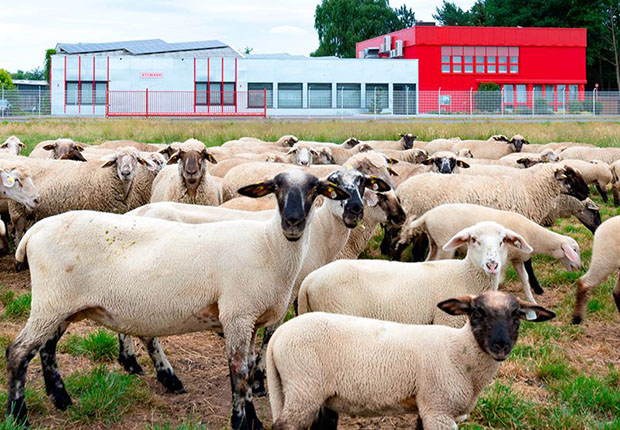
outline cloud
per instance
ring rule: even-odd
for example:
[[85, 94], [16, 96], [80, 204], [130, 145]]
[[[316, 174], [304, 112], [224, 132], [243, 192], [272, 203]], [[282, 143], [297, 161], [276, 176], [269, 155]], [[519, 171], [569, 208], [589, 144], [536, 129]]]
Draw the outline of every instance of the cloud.
[[269, 30], [268, 29], [268, 33], [277, 34], [301, 34], [306, 33], [306, 30], [296, 26], [284, 25], [282, 26], [278, 26], [274, 27]]

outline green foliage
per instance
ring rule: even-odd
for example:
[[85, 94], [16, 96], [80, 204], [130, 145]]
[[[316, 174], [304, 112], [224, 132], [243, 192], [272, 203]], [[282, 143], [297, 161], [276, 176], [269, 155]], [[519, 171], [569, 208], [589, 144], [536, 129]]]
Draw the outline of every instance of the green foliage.
[[61, 351], [66, 352], [72, 355], [87, 355], [91, 361], [114, 361], [118, 354], [118, 344], [116, 335], [110, 331], [99, 329], [85, 337], [81, 337], [76, 335], [69, 336], [66, 341], [62, 343]]
[[3, 421], [0, 421], [0, 430], [25, 430], [28, 428], [23, 424], [19, 423], [12, 417], [14, 416], [6, 416]]
[[48, 83], [50, 83], [51, 61], [51, 56], [56, 54], [56, 50], [52, 48], [53, 49], [47, 49], [45, 53], [44, 68], [44, 79], [46, 79]]
[[16, 72], [11, 74], [13, 80], [14, 79], [38, 80], [45, 80], [45, 75], [44, 71], [37, 67], [29, 71], [25, 71], [19, 70]]
[[102, 365], [87, 373], [83, 372], [76, 372], [65, 379], [68, 392], [79, 399], [67, 412], [72, 421], [88, 424], [97, 421], [108, 423], [118, 421], [134, 402], [146, 399], [148, 390], [137, 376], [123, 373], [110, 372]]
[[415, 21], [415, 16], [413, 11], [404, 6], [395, 10], [390, 7], [388, 0], [324, 0], [316, 7], [314, 28], [318, 31], [319, 47], [310, 55], [315, 56], [334, 56], [346, 58], [356, 58], [355, 44], [360, 41], [411, 26]]
[[471, 22], [472, 17], [469, 11], [465, 11], [454, 3], [446, 0], [441, 5], [436, 8], [436, 12], [433, 16], [441, 25], [448, 26], [467, 26], [472, 25]]
[[12, 81], [11, 74], [7, 71], [3, 69], [0, 69], [0, 88], [7, 89], [11, 89], [15, 87]]
[[0, 302], [4, 306], [4, 310], [2, 316], [3, 319], [18, 319], [25, 318], [30, 314], [31, 294], [27, 293], [17, 296], [13, 291], [7, 291], [0, 295]]

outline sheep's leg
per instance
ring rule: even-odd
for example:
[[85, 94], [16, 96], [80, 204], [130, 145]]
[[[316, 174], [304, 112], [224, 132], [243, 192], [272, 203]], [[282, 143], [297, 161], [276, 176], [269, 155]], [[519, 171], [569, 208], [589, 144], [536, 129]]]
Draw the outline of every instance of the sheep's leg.
[[50, 397], [56, 408], [63, 411], [73, 404], [71, 399], [65, 388], [62, 378], [59, 372], [56, 357], [56, 349], [58, 342], [68, 327], [68, 323], [65, 322], [59, 326], [55, 333], [45, 344], [40, 351], [40, 356], [47, 395]]
[[594, 185], [601, 196], [604, 202], [607, 203], [608, 201], [608, 196], [607, 191], [598, 183]]
[[525, 295], [530, 302], [537, 304], [532, 294], [530, 286], [529, 279], [527, 272], [522, 261], [511, 261], [523, 286], [524, 291]]
[[533, 270], [531, 258], [523, 262], [526, 271], [529, 278], [530, 285], [534, 291], [537, 295], [541, 295], [544, 293], [544, 289], [540, 285], [537, 279]]
[[156, 372], [158, 381], [170, 392], [178, 394], [182, 394], [187, 392], [181, 382], [175, 374], [171, 365], [167, 359], [160, 342], [158, 338], [154, 338], [140, 337], [141, 341], [143, 342], [154, 365]]
[[312, 425], [310, 430], [336, 430], [338, 425], [339, 415], [335, 412], [323, 406], [320, 411], [318, 416]]
[[264, 397], [267, 395], [265, 386], [266, 370], [266, 361], [265, 357], [268, 344], [275, 330], [281, 325], [283, 321], [281, 321], [272, 326], [265, 327], [261, 345], [259, 352], [255, 360], [254, 370], [251, 379], [251, 383], [253, 395], [257, 397]]
[[424, 261], [426, 256], [426, 252], [428, 245], [429, 240], [426, 234], [421, 234], [423, 235], [419, 235], [414, 239], [412, 249], [412, 262], [419, 262]]
[[222, 322], [223, 330], [225, 335], [232, 394], [232, 410], [231, 425], [233, 430], [262, 430], [263, 426], [257, 416], [252, 400], [252, 389], [250, 385], [250, 372], [254, 363], [250, 363], [251, 343], [255, 336], [255, 320], [230, 319]]
[[118, 335], [119, 347], [118, 363], [124, 368], [124, 370], [131, 374], [143, 375], [144, 371], [137, 361], [135, 353], [133, 340], [130, 336], [123, 334], [119, 333]]
[[616, 207], [620, 206], [620, 197], [619, 188], [612, 186], [612, 192], [613, 196], [614, 204]]
[[616, 306], [619, 312], [620, 312], [620, 272], [617, 272], [616, 276], [617, 276], [616, 282], [613, 291], [613, 295]]
[[423, 414], [421, 413], [420, 415], [422, 426], [417, 428], [421, 428], [424, 430], [441, 430], [452, 429], [456, 430], [458, 427], [454, 419], [449, 416], [442, 413], [434, 415]]

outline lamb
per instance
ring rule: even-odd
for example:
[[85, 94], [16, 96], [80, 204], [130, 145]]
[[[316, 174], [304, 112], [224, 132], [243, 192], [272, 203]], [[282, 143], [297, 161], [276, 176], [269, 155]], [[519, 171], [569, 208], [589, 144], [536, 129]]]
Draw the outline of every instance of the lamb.
[[602, 148], [594, 147], [574, 146], [566, 149], [561, 152], [562, 160], [575, 159], [586, 161], [600, 160], [610, 165], [614, 162], [620, 159], [620, 148]]
[[482, 390], [492, 382], [502, 361], [508, 357], [517, 340], [520, 320], [540, 322], [555, 318], [554, 313], [540, 306], [524, 302], [508, 294], [492, 291], [474, 297], [449, 298], [436, 306], [450, 315], [467, 315], [468, 322], [462, 328], [410, 325], [320, 312], [307, 314], [290, 320], [276, 331], [268, 348], [267, 371], [274, 430], [313, 428], [337, 428], [339, 413], [368, 416], [394, 414], [417, 414], [417, 429], [434, 430], [456, 429], [456, 421], [463, 421], [473, 409]]
[[[427, 261], [453, 258], [456, 250], [444, 251], [440, 249], [449, 241], [452, 236], [463, 229], [484, 221], [493, 221], [523, 236], [527, 242], [533, 249], [532, 254], [544, 254], [561, 261], [567, 270], [573, 271], [581, 268], [581, 262], [579, 254], [579, 246], [573, 238], [550, 231], [521, 215], [511, 212], [470, 204], [443, 204], [427, 212], [404, 228], [401, 234], [401, 242], [407, 242], [410, 237], [423, 233], [428, 236], [430, 247]], [[508, 258], [515, 269], [524, 288], [525, 295], [531, 302], [536, 303], [531, 291], [528, 273], [533, 273], [531, 266], [531, 254], [509, 249]], [[532, 279], [535, 290], [541, 295], [542, 289], [534, 279]]]
[[[160, 360], [161, 345], [153, 337], [207, 330], [220, 331], [225, 335], [232, 390], [232, 429], [263, 429], [253, 406], [250, 384], [253, 371], [254, 342], [258, 328], [278, 322], [286, 312], [294, 281], [307, 251], [315, 198], [320, 195], [336, 200], [347, 199], [349, 194], [332, 184], [300, 171], [279, 173], [274, 179], [244, 187], [241, 194], [257, 198], [275, 192], [279, 208], [268, 221], [238, 221], [193, 225], [148, 218], [89, 211], [75, 211], [42, 220], [26, 233], [16, 251], [16, 261], [23, 262], [27, 256], [31, 268], [32, 300], [31, 314], [24, 328], [7, 350], [8, 392], [8, 412], [21, 423], [27, 421], [24, 391], [27, 367], [36, 352], [40, 350], [47, 391], [57, 408], [65, 409], [72, 404], [58, 371], [55, 354], [58, 341], [71, 322], [87, 318], [118, 332], [130, 333], [143, 339], [159, 371], [171, 374], [168, 363]], [[230, 264], [238, 258], [240, 264]]]
[[564, 194], [557, 197], [553, 203], [550, 211], [543, 219], [540, 223], [543, 226], [548, 227], [552, 226], [557, 219], [574, 216], [586, 227], [593, 233], [594, 233], [601, 223], [600, 209], [589, 197], [582, 201], [570, 196]]
[[86, 161], [86, 159], [82, 153], [85, 148], [84, 144], [75, 142], [71, 139], [67, 138], [61, 138], [51, 141], [43, 141], [36, 145], [34, 149], [30, 153], [29, 157], [33, 158], [54, 159], [62, 159], [80, 161]]
[[299, 314], [320, 311], [380, 319], [409, 324], [439, 324], [455, 326], [462, 325], [463, 321], [448, 318], [435, 308], [435, 303], [456, 295], [480, 294], [486, 291], [497, 290], [508, 253], [508, 244], [527, 254], [532, 253], [532, 248], [522, 236], [494, 222], [481, 222], [459, 231], [442, 248], [447, 251], [467, 245], [467, 254], [464, 260], [444, 260], [416, 263], [407, 263], [379, 260], [339, 260], [322, 267], [306, 277], [299, 293]]
[[469, 149], [475, 158], [495, 159], [499, 159], [504, 156], [514, 152], [520, 152], [523, 146], [530, 143], [521, 135], [517, 134], [508, 140], [505, 136], [493, 136], [486, 141], [474, 140], [463, 140], [455, 143], [452, 148], [452, 151], [457, 152], [463, 149]]
[[[592, 290], [597, 287], [608, 278], [611, 273], [617, 272], [620, 267], [620, 216], [615, 216], [603, 222], [594, 235], [594, 240], [592, 248], [592, 258], [587, 272], [578, 280], [578, 284], [575, 307], [573, 314], [573, 324], [580, 324], [585, 317], [587, 307], [588, 299]], [[620, 276], [618, 276], [613, 291], [614, 300], [618, 310], [620, 313]]]
[[431, 209], [444, 203], [473, 203], [498, 209], [512, 211], [523, 215], [535, 222], [539, 222], [550, 212], [555, 198], [561, 194], [568, 194], [582, 200], [588, 197], [589, 189], [581, 175], [572, 168], [547, 165], [542, 164], [531, 168], [526, 180], [516, 181], [514, 177], [508, 176], [495, 177], [460, 175], [443, 175], [430, 173], [413, 176], [403, 183], [397, 189], [397, 193], [410, 219], [414, 219]]
[[10, 135], [0, 146], [0, 151], [10, 154], [18, 156], [25, 147], [25, 145], [20, 139], [13, 135]]
[[376, 150], [408, 150], [412, 149], [415, 141], [418, 137], [411, 133], [403, 134], [401, 132], [399, 141], [383, 140], [376, 140], [362, 141], [360, 142], [370, 146]]
[[[216, 206], [222, 203], [221, 190], [220, 184], [209, 174], [205, 160], [217, 164], [215, 159], [206, 148], [202, 142], [194, 139], [189, 139], [181, 145], [168, 161], [168, 165], [161, 171], [153, 182], [151, 202], [169, 201]], [[177, 166], [171, 165], [176, 163]]]

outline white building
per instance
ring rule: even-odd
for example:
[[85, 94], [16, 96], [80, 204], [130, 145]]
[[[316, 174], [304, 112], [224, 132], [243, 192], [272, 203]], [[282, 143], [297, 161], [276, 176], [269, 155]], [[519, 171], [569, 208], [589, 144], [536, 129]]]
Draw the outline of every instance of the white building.
[[303, 116], [345, 115], [371, 113], [415, 114], [417, 110], [416, 92], [418, 77], [418, 60], [405, 60], [390, 62], [379, 60], [340, 59], [331, 57], [312, 58], [282, 54], [244, 56], [219, 41], [194, 42], [171, 44], [159, 40], [94, 44], [57, 44], [57, 55], [52, 56], [51, 91], [51, 109], [53, 115], [168, 116], [244, 115]]

